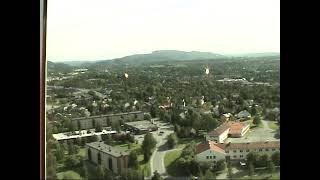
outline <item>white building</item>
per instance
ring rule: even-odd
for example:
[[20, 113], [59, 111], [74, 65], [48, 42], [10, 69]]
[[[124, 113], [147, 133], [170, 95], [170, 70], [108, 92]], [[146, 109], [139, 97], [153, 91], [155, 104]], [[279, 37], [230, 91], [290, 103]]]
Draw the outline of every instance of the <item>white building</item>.
[[235, 143], [230, 143], [226, 144], [222, 143], [217, 143], [209, 140], [205, 142], [201, 143], [196, 146], [196, 155], [195, 159], [200, 162], [212, 162], [214, 163], [222, 159], [236, 161], [245, 160], [250, 152], [256, 152], [260, 154], [267, 154], [270, 156], [276, 151], [280, 151], [280, 141], [271, 141], [257, 142]]
[[215, 145], [217, 144], [212, 141], [206, 141], [208, 142], [198, 144], [196, 147], [196, 155], [195, 157], [196, 161], [201, 162], [211, 162], [215, 164], [217, 161], [221, 160], [225, 160], [226, 153], [225, 152], [223, 149]]

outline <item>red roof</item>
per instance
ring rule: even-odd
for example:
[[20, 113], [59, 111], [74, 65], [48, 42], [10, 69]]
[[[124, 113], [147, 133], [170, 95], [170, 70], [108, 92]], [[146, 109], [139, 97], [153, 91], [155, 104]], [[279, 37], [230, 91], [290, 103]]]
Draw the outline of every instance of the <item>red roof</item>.
[[196, 154], [198, 154], [210, 149], [213, 151], [223, 153], [225, 153], [225, 151], [221, 148], [216, 145], [218, 144], [213, 141], [207, 141], [202, 143], [201, 143], [196, 146]]
[[233, 122], [229, 121], [228, 124], [230, 128], [229, 134], [233, 135], [240, 134], [241, 134], [241, 133], [243, 130], [245, 128], [249, 125], [241, 122]]

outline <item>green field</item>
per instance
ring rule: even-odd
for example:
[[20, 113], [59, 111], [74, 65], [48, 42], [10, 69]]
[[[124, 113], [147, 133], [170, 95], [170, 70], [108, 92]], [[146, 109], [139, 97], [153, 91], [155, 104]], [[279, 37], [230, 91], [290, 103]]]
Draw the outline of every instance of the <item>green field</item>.
[[269, 128], [274, 129], [272, 130], [277, 130], [279, 127], [278, 123], [275, 121], [268, 121], [268, 124]]
[[166, 153], [164, 159], [164, 164], [167, 171], [169, 175], [176, 176], [182, 175], [181, 174], [180, 172], [179, 174], [179, 170], [177, 166], [176, 167], [176, 162], [177, 160], [180, 156], [182, 152], [182, 150], [180, 149], [172, 151]]
[[141, 146], [140, 144], [132, 143], [131, 142], [131, 147], [129, 150], [129, 146], [126, 142], [126, 144], [122, 144], [114, 146], [115, 147], [127, 152], [131, 152], [130, 151], [139, 149]]
[[57, 174], [58, 179], [76, 179], [74, 180], [78, 179], [81, 179], [80, 175], [74, 171], [70, 170], [67, 171], [58, 173]]

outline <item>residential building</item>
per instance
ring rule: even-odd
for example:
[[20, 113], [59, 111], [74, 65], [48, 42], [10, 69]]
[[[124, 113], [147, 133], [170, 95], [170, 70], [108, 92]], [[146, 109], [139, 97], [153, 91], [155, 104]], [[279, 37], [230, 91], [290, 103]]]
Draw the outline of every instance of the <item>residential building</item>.
[[114, 173], [119, 174], [123, 172], [125, 172], [128, 167], [128, 158], [129, 154], [126, 152], [118, 148], [113, 147], [104, 143], [105, 142], [91, 142], [93, 143], [88, 143], [86, 144], [87, 150], [87, 154], [88, 160], [98, 165], [100, 165]]
[[251, 118], [251, 114], [246, 110], [244, 110], [240, 112], [236, 115], [237, 118], [242, 119], [246, 119]]
[[195, 159], [199, 162], [212, 162], [213, 164], [217, 164], [215, 163], [220, 160], [224, 160], [226, 155], [225, 151], [221, 148], [217, 146], [216, 147], [216, 143], [212, 141], [206, 141], [208, 142], [198, 144], [196, 147], [196, 154]]
[[96, 127], [94, 126], [98, 123], [99, 123], [104, 127], [110, 126], [111, 122], [114, 121], [118, 121], [123, 120], [124, 122], [135, 119], [138, 120], [143, 120], [144, 118], [144, 112], [140, 111], [134, 111], [136, 112], [131, 112], [114, 114], [110, 114], [94, 116], [77, 118], [73, 118], [72, 121], [73, 124], [76, 129], [91, 129]]
[[207, 140], [211, 140], [215, 141], [219, 143], [223, 143], [229, 137], [241, 137], [243, 136], [249, 131], [250, 125], [245, 123], [241, 122], [228, 121], [223, 123], [215, 129], [207, 134], [206, 137]]
[[150, 121], [144, 120], [143, 121], [139, 121], [129, 122], [124, 123], [125, 127], [130, 130], [136, 134], [142, 134], [147, 132], [154, 131], [158, 129], [158, 127]]
[[207, 134], [206, 137], [207, 140], [213, 140], [219, 143], [223, 143], [228, 137], [229, 132], [230, 128], [228, 123], [224, 123], [222, 124], [212, 131]]
[[218, 143], [208, 140], [210, 141], [203, 142], [197, 145], [196, 148], [196, 155], [195, 159], [200, 162], [212, 162], [217, 161], [223, 159], [227, 160], [236, 161], [245, 160], [250, 152], [255, 152], [261, 154], [266, 154], [271, 155], [276, 151], [280, 151], [280, 141], [271, 141], [257, 142], [235, 143], [228, 143], [226, 144], [222, 143]]

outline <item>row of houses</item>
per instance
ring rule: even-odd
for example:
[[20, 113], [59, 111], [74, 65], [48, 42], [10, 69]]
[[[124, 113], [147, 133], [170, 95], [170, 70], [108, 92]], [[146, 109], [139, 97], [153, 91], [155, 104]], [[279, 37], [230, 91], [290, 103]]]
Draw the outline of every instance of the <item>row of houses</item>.
[[219, 143], [212, 141], [208, 140], [208, 141], [196, 145], [196, 155], [195, 157], [197, 161], [202, 162], [210, 162], [214, 164], [218, 161], [220, 160], [233, 161], [238, 161], [245, 160], [250, 152], [256, 152], [262, 154], [266, 154], [270, 155], [274, 153], [276, 151], [280, 151], [280, 141], [274, 141], [256, 142], [234, 143]]
[[129, 121], [134, 119], [139, 120], [143, 120], [144, 118], [144, 112], [140, 111], [136, 111], [132, 112], [122, 113], [114, 114], [110, 114], [94, 116], [77, 118], [73, 118], [72, 121], [73, 124], [76, 129], [90, 129], [95, 128], [96, 124], [99, 123], [104, 127], [108, 126], [110, 125], [112, 121], [118, 121], [123, 120], [124, 122]]

